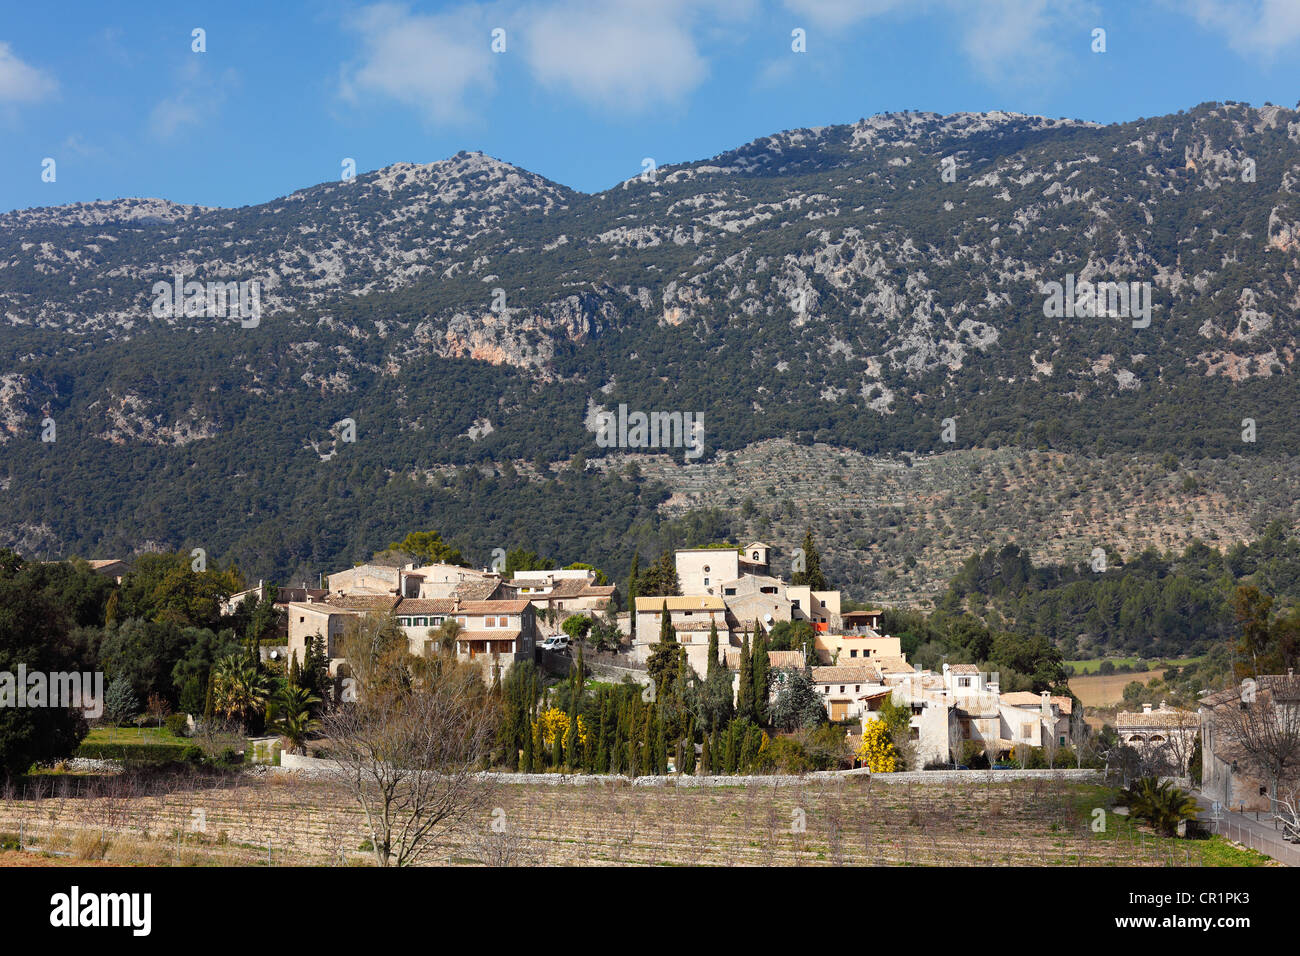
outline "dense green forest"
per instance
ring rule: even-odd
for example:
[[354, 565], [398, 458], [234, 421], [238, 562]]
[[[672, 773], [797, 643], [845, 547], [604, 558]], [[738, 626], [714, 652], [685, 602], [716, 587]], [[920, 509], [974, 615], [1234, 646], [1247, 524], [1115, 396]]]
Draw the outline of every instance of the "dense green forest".
[[1280, 522], [1274, 522], [1257, 541], [1221, 552], [1198, 542], [1177, 555], [1146, 552], [1126, 561], [1112, 551], [1103, 571], [1088, 563], [1077, 566], [1035, 566], [1023, 549], [1012, 543], [971, 556], [953, 580], [931, 616], [908, 610], [887, 611], [883, 625], [902, 638], [903, 649], [918, 666], [938, 666], [940, 661], [992, 663], [1019, 674], [1038, 674], [1035, 684], [1062, 682], [1064, 659], [1135, 656], [1152, 660], [1213, 654], [1229, 667], [1242, 635], [1242, 592], [1262, 595], [1268, 606], [1250, 613], [1262, 618], [1261, 630], [1269, 633], [1278, 658], [1267, 665], [1280, 671], [1298, 664], [1295, 631], [1300, 631], [1300, 540]]

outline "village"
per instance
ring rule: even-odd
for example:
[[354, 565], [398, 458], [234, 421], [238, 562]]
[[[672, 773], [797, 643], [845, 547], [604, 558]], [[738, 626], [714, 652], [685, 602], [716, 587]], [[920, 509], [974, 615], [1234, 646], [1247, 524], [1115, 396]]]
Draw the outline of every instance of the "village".
[[[789, 675], [802, 673], [820, 699], [826, 721], [841, 729], [859, 767], [864, 733], [886, 705], [907, 710], [908, 769], [967, 769], [978, 760], [985, 768], [1092, 766], [1187, 781], [1193, 762], [1204, 769], [1204, 794], [1218, 805], [1240, 811], [1272, 811], [1277, 795], [1263, 775], [1247, 770], [1238, 746], [1213, 730], [1219, 716], [1256, 692], [1294, 709], [1300, 702], [1300, 680], [1291, 675], [1266, 675], [1240, 688], [1208, 695], [1198, 711], [1146, 704], [1114, 715], [1118, 746], [1103, 749], [1077, 698], [1067, 693], [1002, 690], [998, 676], [969, 663], [944, 663], [939, 670], [919, 669], [908, 662], [898, 639], [882, 630], [882, 609], [843, 610], [841, 592], [791, 583], [775, 573], [773, 549], [759, 540], [746, 545], [678, 549], [672, 554], [677, 585], [670, 594], [637, 594], [622, 612], [617, 588], [591, 566], [506, 572], [442, 563], [365, 563], [324, 576], [317, 589], [302, 585], [273, 589], [285, 620], [285, 644], [261, 649], [263, 654], [303, 662], [315, 641], [322, 641], [337, 698], [345, 698], [351, 668], [341, 649], [343, 635], [368, 615], [390, 616], [405, 635], [412, 656], [438, 655], [445, 624], [452, 622], [455, 658], [483, 667], [484, 681], [499, 681], [526, 660], [561, 679], [571, 671], [576, 647], [569, 634], [585, 635], [598, 620], [618, 635], [618, 644], [602, 651], [586, 648], [586, 671], [644, 685], [651, 682], [646, 666], [669, 629], [695, 676], [726, 668], [735, 702], [740, 698], [742, 659], [760, 635], [785, 632], [806, 635], [798, 647], [767, 651], [769, 704], [775, 703]], [[265, 583], [229, 597], [227, 609], [271, 594]]]

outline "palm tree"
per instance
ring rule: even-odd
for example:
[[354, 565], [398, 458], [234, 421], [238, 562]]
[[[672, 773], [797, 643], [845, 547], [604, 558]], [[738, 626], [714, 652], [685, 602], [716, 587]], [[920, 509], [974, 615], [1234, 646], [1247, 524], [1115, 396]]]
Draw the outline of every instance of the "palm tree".
[[1156, 777], [1144, 777], [1135, 781], [1132, 786], [1123, 792], [1123, 800], [1128, 806], [1132, 816], [1147, 820], [1156, 831], [1167, 836], [1173, 836], [1184, 821], [1195, 819], [1199, 810], [1197, 802], [1193, 796], [1175, 787], [1168, 781], [1160, 782]]
[[322, 701], [304, 688], [286, 685], [272, 698], [268, 708], [268, 725], [289, 743], [289, 752], [306, 754], [305, 742], [308, 735], [319, 728], [321, 722], [312, 716], [312, 708]]
[[213, 670], [213, 687], [214, 709], [227, 718], [236, 719], [246, 725], [254, 716], [263, 712], [271, 690], [269, 677], [244, 657], [232, 655], [217, 662]]

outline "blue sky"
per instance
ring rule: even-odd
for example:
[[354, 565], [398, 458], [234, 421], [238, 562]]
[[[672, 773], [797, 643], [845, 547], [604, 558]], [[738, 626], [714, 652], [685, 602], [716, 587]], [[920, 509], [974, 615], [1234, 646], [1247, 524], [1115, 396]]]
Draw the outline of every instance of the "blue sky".
[[[1300, 94], [1300, 0], [531, 0], [413, 4], [327, 2], [114, 4], [52, 2], [8, 5], [0, 36], [0, 210], [133, 195], [228, 207], [257, 203], [339, 176], [346, 157], [362, 172], [400, 161], [428, 162], [475, 148], [578, 189], [594, 192], [640, 172], [643, 157], [667, 163], [706, 157], [781, 129], [848, 122], [873, 113], [910, 108], [943, 112], [999, 109], [1108, 122], [1178, 111], [1211, 99], [1295, 106]], [[55, 182], [42, 182], [42, 161], [55, 159]], [[1093, 52], [1093, 29], [1104, 28], [1106, 52]], [[192, 51], [195, 28], [205, 30], [206, 52]], [[505, 52], [491, 50], [495, 28], [505, 30]], [[791, 49], [796, 28], [805, 31], [806, 53]]]

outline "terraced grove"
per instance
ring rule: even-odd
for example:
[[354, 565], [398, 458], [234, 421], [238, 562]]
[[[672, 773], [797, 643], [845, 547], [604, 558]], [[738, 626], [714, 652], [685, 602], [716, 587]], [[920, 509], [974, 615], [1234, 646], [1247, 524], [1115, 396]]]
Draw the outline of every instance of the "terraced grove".
[[1300, 461], [1244, 455], [1226, 459], [1186, 459], [1173, 466], [1154, 455], [1079, 456], [1043, 451], [968, 449], [912, 458], [910, 467], [901, 457], [872, 457], [822, 444], [808, 446], [772, 439], [697, 465], [661, 455], [625, 455], [599, 460], [598, 466], [617, 471], [633, 459], [646, 477], [664, 482], [674, 493], [662, 510], [676, 515], [700, 507], [719, 507], [742, 515], [747, 534], [779, 547], [778, 562], [786, 562], [808, 526], [814, 528], [829, 578], [854, 596], [891, 603], [918, 603], [942, 591], [963, 560], [975, 551], [1013, 541], [1030, 551], [1036, 562], [1086, 562], [1094, 546], [1113, 545], [1126, 556], [1150, 547], [1181, 550], [1195, 537], [1221, 548], [1256, 537], [1268, 518], [1287, 517], [1293, 526], [1300, 515]]
[[[1230, 847], [1223, 840], [1171, 840], [1140, 831], [1108, 808], [1114, 792], [1100, 787], [1053, 781], [993, 782], [975, 778], [969, 783], [891, 785], [878, 782], [811, 782], [805, 787], [679, 787], [496, 785], [469, 817], [462, 832], [448, 838], [424, 862], [432, 864], [566, 865], [1065, 865], [1069, 866], [1251, 864], [1265, 859]], [[179, 777], [147, 783], [126, 778], [47, 778], [35, 786], [7, 790], [0, 801], [0, 834], [7, 847], [20, 835], [27, 846], [62, 856], [150, 865], [269, 864], [369, 865], [367, 834], [358, 807], [326, 783], [270, 772], [260, 776], [218, 780]], [[1093, 830], [1094, 808], [1105, 809], [1106, 831]]]

